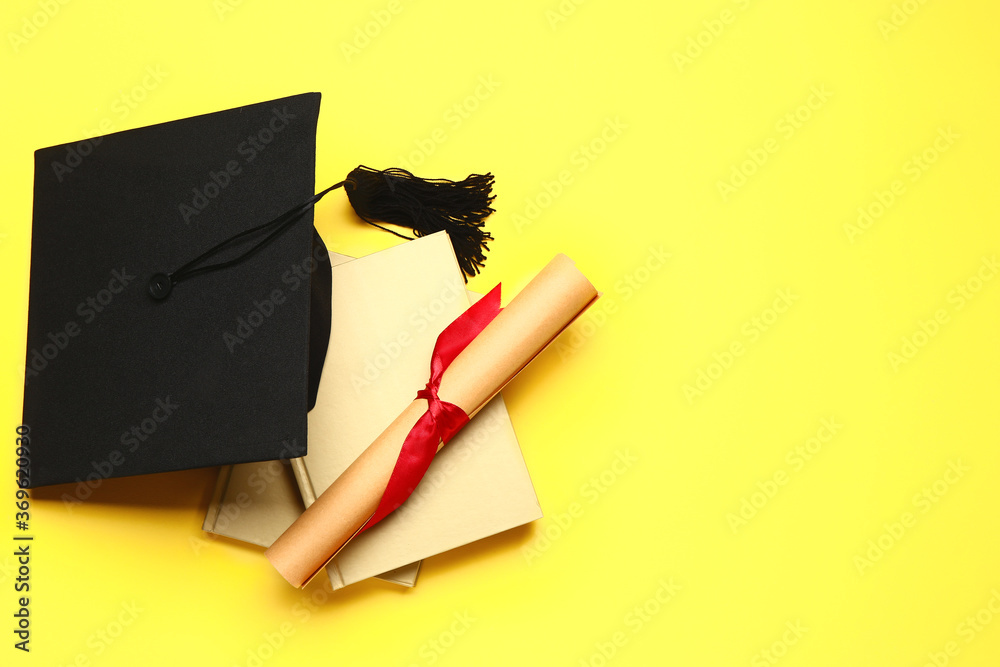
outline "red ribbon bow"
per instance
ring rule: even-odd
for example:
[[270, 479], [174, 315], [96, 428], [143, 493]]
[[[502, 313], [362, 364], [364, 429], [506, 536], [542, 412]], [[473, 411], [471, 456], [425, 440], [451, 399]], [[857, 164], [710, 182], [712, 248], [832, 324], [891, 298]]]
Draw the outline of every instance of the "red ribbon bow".
[[437, 339], [430, 364], [431, 375], [426, 387], [417, 392], [417, 398], [427, 400], [427, 410], [414, 425], [405, 439], [384, 493], [374, 514], [361, 529], [360, 533], [377, 523], [404, 503], [422, 479], [438, 449], [439, 443], [448, 443], [469, 421], [469, 417], [459, 406], [438, 399], [438, 391], [443, 374], [453, 361], [500, 312], [501, 286], [497, 286], [444, 329]]

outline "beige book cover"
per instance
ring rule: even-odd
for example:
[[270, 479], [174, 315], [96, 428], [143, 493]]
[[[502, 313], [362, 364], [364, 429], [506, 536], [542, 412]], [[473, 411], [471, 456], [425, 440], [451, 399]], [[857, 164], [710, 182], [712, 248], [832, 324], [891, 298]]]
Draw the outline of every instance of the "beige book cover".
[[[415, 394], [428, 382], [430, 357], [438, 334], [470, 305], [464, 282], [447, 233], [441, 232], [333, 267], [332, 317], [334, 325], [315, 407], [309, 414], [309, 452], [295, 471], [304, 497], [313, 499], [323, 492], [415, 398]], [[541, 518], [542, 514], [502, 397], [498, 395], [439, 453], [406, 504], [348, 544], [326, 568], [335, 589]]]
[[[222, 466], [203, 526], [204, 531], [267, 548], [304, 511], [305, 507], [292, 470], [288, 463], [280, 461], [265, 461]], [[408, 587], [415, 585], [420, 566], [419, 561], [379, 574], [377, 578]], [[336, 266], [355, 259], [342, 254], [330, 253], [331, 265]]]

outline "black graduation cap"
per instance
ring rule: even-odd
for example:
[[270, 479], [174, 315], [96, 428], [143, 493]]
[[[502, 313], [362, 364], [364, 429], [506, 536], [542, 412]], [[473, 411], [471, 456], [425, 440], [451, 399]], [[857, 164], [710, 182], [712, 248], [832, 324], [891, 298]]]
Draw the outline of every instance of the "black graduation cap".
[[358, 167], [341, 182], [314, 195], [315, 139], [321, 95], [309, 93], [38, 150], [36, 154], [23, 423], [31, 429], [28, 484], [35, 486], [305, 455], [307, 412], [314, 402], [330, 332], [330, 267], [324, 243], [312, 226], [313, 206], [326, 193], [343, 186], [358, 215], [368, 223], [405, 225], [419, 235], [447, 229], [467, 276], [479, 272], [490, 237], [482, 223], [491, 212], [493, 175], [473, 175], [462, 181], [420, 179], [403, 170]]

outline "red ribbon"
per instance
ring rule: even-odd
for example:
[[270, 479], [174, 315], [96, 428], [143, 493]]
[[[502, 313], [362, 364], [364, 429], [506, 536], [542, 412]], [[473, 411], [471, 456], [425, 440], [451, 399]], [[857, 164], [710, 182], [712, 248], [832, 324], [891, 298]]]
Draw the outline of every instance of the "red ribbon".
[[438, 449], [439, 443], [447, 443], [468, 423], [469, 417], [459, 406], [440, 400], [437, 394], [443, 374], [453, 361], [500, 312], [501, 288], [499, 284], [443, 330], [437, 339], [430, 365], [430, 379], [425, 388], [417, 392], [417, 398], [426, 400], [429, 407], [412, 428], [405, 439], [384, 493], [374, 514], [358, 533], [365, 531], [402, 505], [422, 479]]

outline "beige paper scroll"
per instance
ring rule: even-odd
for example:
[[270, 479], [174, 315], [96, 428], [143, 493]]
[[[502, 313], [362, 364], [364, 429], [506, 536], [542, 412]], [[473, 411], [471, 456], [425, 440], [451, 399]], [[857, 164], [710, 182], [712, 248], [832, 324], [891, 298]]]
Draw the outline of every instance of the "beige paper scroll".
[[[443, 375], [439, 391], [441, 400], [453, 403], [472, 416], [482, 407], [598, 297], [596, 290], [568, 257], [558, 254], [455, 359]], [[305, 586], [361, 528], [374, 513], [385, 489], [406, 436], [426, 410], [427, 402], [417, 398], [389, 426], [271, 546], [264, 554], [284, 578], [298, 588]]]

